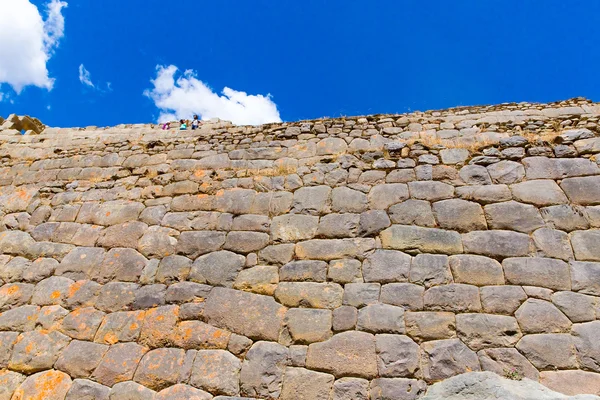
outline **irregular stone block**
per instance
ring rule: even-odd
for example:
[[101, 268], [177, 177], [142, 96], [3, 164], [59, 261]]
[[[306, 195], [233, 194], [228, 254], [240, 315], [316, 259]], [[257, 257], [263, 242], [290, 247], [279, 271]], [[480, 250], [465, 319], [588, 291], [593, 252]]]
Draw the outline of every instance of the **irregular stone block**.
[[177, 326], [173, 341], [175, 346], [186, 349], [226, 349], [232, 334], [229, 332], [212, 326], [203, 322], [193, 320], [191, 321], [183, 321]]
[[454, 194], [454, 187], [451, 185], [436, 181], [416, 181], [414, 182], [409, 182], [408, 186], [411, 198], [430, 201], [435, 201], [452, 198]]
[[72, 381], [70, 377], [65, 373], [53, 370], [40, 372], [30, 376], [25, 379], [13, 394], [12, 399], [33, 399], [56, 400], [63, 400], [71, 387]]
[[38, 317], [40, 311], [40, 307], [34, 306], [20, 306], [6, 311], [0, 314], [0, 331], [30, 331], [34, 330]]
[[382, 184], [373, 186], [368, 195], [369, 207], [373, 210], [386, 210], [391, 206], [409, 198], [408, 185], [401, 183], [393, 183], [391, 184]]
[[503, 261], [503, 265], [507, 282], [512, 284], [521, 285], [526, 285], [549, 288], [556, 290], [571, 290], [569, 266], [564, 261], [546, 258], [529, 258], [508, 258]]
[[180, 349], [168, 348], [163, 348], [150, 351], [143, 356], [137, 368], [133, 379], [138, 383], [143, 385], [153, 390], [160, 390], [177, 383], [183, 364], [185, 356], [185, 351]]
[[530, 362], [514, 348], [496, 348], [494, 349], [487, 349], [479, 351], [478, 354], [481, 365], [483, 371], [490, 371], [502, 376], [506, 375], [509, 372], [514, 371], [522, 376], [538, 382], [540, 374]]
[[350, 283], [357, 283], [363, 281], [362, 272], [362, 265], [360, 261], [352, 259], [340, 259], [331, 261], [329, 263], [327, 271], [327, 277], [328, 279], [341, 284]]
[[142, 325], [145, 315], [145, 311], [131, 311], [129, 312], [114, 312], [105, 316], [95, 335], [94, 341], [98, 343], [110, 344], [114, 344], [118, 342], [124, 342], [137, 341], [140, 334]]
[[56, 269], [55, 274], [64, 276], [76, 280], [90, 279], [93, 272], [101, 270], [105, 254], [105, 250], [101, 248], [87, 247], [79, 247], [74, 249], [65, 256], [58, 267]]
[[489, 314], [458, 314], [456, 317], [456, 325], [459, 338], [473, 350], [476, 351], [490, 347], [511, 347], [515, 345], [522, 336], [519, 326], [516, 319], [512, 317]]
[[455, 283], [461, 283], [470, 284], [478, 286], [493, 285], [504, 285], [504, 275], [501, 264], [495, 260], [486, 257], [473, 255], [454, 255], [449, 258], [449, 263]]
[[570, 234], [571, 242], [575, 256], [578, 261], [600, 261], [600, 230], [590, 230], [586, 231], [575, 231]]
[[456, 337], [456, 330], [455, 315], [450, 312], [407, 312], [405, 315], [406, 330], [408, 335], [419, 342], [431, 340], [448, 339]]
[[423, 307], [423, 295], [425, 290], [422, 286], [406, 283], [390, 283], [392, 284], [387, 284], [382, 287], [381, 292], [380, 301], [383, 303], [402, 307], [406, 309], [414, 311], [421, 310]]
[[315, 239], [297, 243], [295, 249], [296, 256], [300, 259], [312, 259], [328, 261], [336, 259], [345, 258], [363, 257], [365, 253], [369, 252], [375, 248], [375, 240], [368, 238], [355, 238], [351, 239]]
[[73, 340], [62, 352], [55, 365], [55, 368], [67, 373], [73, 378], [85, 378], [89, 377], [99, 364], [109, 347], [105, 345], [83, 341]]
[[281, 244], [279, 245], [274, 245], [268, 246], [260, 251], [258, 252], [259, 257], [259, 261], [268, 264], [282, 265], [292, 260], [294, 254], [295, 244]]
[[59, 356], [62, 350], [66, 347], [70, 340], [68, 337], [58, 332], [43, 333], [39, 331], [24, 332], [19, 336], [13, 348], [12, 356], [9, 362], [9, 369], [18, 372], [29, 374], [52, 368]]
[[366, 282], [378, 282], [382, 283], [393, 282], [400, 282], [407, 281], [410, 269], [411, 261], [411, 257], [401, 251], [387, 250], [376, 250], [366, 258], [363, 263], [363, 277]]
[[[303, 187], [295, 191], [293, 197], [293, 203], [292, 210], [296, 213], [312, 215], [319, 215], [329, 212], [330, 197], [332, 190], [329, 186], [314, 186], [312, 187]], [[365, 197], [365, 204], [366, 202], [366, 195]]]
[[590, 225], [585, 216], [583, 211], [580, 207], [576, 207], [569, 205], [559, 205], [542, 208], [540, 212], [548, 227], [568, 232], [576, 230], [583, 230], [588, 229]]
[[318, 237], [334, 238], [355, 237], [358, 231], [360, 216], [359, 214], [329, 214], [321, 217], [317, 233]]
[[319, 222], [319, 218], [315, 216], [296, 214], [287, 214], [279, 216], [273, 218], [271, 225], [271, 239], [274, 241], [293, 242], [303, 240], [312, 239], [316, 234]]
[[341, 306], [333, 311], [333, 315], [332, 326], [334, 331], [337, 332], [343, 331], [352, 330], [356, 327], [358, 312], [356, 308], [351, 306]]
[[595, 321], [573, 325], [572, 334], [574, 337], [574, 342], [577, 352], [577, 357], [581, 367], [597, 372], [600, 372], [600, 342], [599, 338], [600, 334], [600, 321]]
[[551, 303], [536, 299], [529, 299], [516, 311], [515, 315], [518, 320], [522, 330], [526, 333], [558, 333], [570, 331], [571, 325], [571, 321]]
[[[19, 332], [0, 332], [0, 369], [6, 369], [12, 354], [12, 351], [19, 335]], [[0, 381], [2, 379], [0, 373]], [[0, 384], [0, 388], [2, 387]]]
[[475, 201], [481, 204], [488, 204], [512, 200], [512, 195], [507, 185], [501, 184], [496, 185], [488, 185], [466, 186], [456, 188], [456, 196], [462, 199]]
[[593, 163], [589, 160], [580, 158], [575, 159], [559, 158], [535, 157], [527, 157], [522, 160], [523, 165], [525, 166], [527, 179], [531, 180], [536, 179], [552, 179], [557, 180], [570, 177], [578, 176], [593, 175], [598, 174], [598, 166]]
[[380, 233], [381, 240], [383, 247], [410, 252], [435, 253], [457, 254], [463, 252], [463, 247], [460, 236], [457, 232], [429, 228], [425, 228], [399, 225], [393, 225]]
[[242, 253], [248, 253], [260, 250], [268, 244], [270, 240], [268, 234], [260, 232], [250, 232], [240, 231], [238, 232], [228, 232], [226, 241], [224, 245], [224, 249]]
[[514, 199], [521, 202], [531, 204], [540, 207], [569, 203], [566, 196], [554, 180], [546, 179], [541, 179], [539, 180], [531, 180], [513, 185], [510, 188], [513, 194]]
[[127, 381], [132, 379], [139, 362], [148, 349], [135, 343], [120, 343], [111, 346], [104, 356], [102, 360], [92, 375], [92, 379], [104, 385], [111, 387], [117, 383]]
[[240, 271], [233, 285], [234, 289], [242, 290], [250, 292], [272, 296], [279, 282], [279, 268], [276, 266], [258, 266]]
[[121, 382], [114, 385], [111, 390], [109, 397], [110, 400], [124, 399], [133, 400], [138, 400], [153, 399], [156, 392], [141, 385], [137, 383], [133, 382]]
[[574, 261], [570, 263], [570, 268], [573, 290], [579, 292], [596, 296], [600, 296], [600, 281], [597, 279], [600, 274], [600, 263], [588, 262], [578, 262]]
[[441, 228], [463, 232], [467, 232], [477, 230], [483, 230], [487, 229], [487, 223], [481, 206], [477, 203], [459, 199], [451, 199], [435, 202], [432, 207], [433, 212], [438, 223]]
[[281, 282], [275, 291], [275, 299], [284, 305], [290, 307], [297, 307], [301, 305], [306, 307], [319, 308], [334, 309], [342, 305], [343, 288], [339, 284], [333, 283], [297, 282]]
[[110, 388], [105, 386], [86, 379], [75, 379], [65, 399], [66, 400], [109, 400]]
[[468, 372], [480, 370], [479, 361], [477, 355], [458, 339], [449, 339], [447, 340], [437, 340], [424, 343], [420, 346], [423, 352], [423, 356], [421, 362], [423, 376], [426, 381], [436, 381], [446, 379], [450, 377]]
[[552, 301], [555, 306], [568, 317], [571, 322], [587, 322], [596, 319], [595, 309], [598, 303], [596, 298], [594, 297], [568, 291], [564, 291], [562, 292], [557, 292], [552, 295]]
[[371, 379], [378, 375], [375, 342], [374, 336], [365, 332], [350, 331], [337, 334], [327, 341], [309, 345], [306, 364], [307, 368], [324, 371], [331, 373], [337, 377], [348, 376], [356, 376]]
[[143, 322], [139, 342], [152, 348], [165, 347], [172, 343], [175, 333], [175, 328], [177, 324], [179, 315], [179, 306], [170, 305], [150, 309], [146, 311]]
[[[277, 341], [282, 324], [286, 309], [270, 297], [224, 288], [214, 288], [209, 296], [204, 309], [204, 315], [209, 323], [216, 326], [222, 327], [255, 340], [266, 340]], [[239, 304], [244, 304], [243, 308], [239, 308]]]
[[484, 208], [485, 214], [491, 229], [496, 229], [500, 230], [505, 229], [526, 233], [530, 233], [539, 228], [544, 227], [544, 222], [537, 208], [531, 205], [527, 205], [513, 201], [487, 205]]
[[385, 304], [372, 304], [360, 309], [358, 315], [357, 330], [370, 332], [373, 333], [405, 333], [404, 320], [404, 310], [403, 308]]
[[177, 243], [177, 253], [187, 256], [190, 258], [194, 259], [201, 255], [219, 250], [224, 245], [226, 238], [225, 232], [211, 231], [195, 231], [193, 232], [182, 232]]
[[192, 261], [186, 257], [174, 255], [163, 258], [158, 266], [155, 277], [156, 282], [160, 283], [169, 284], [181, 281], [185, 281], [188, 277], [192, 265]]
[[104, 317], [105, 313], [97, 310], [92, 307], [88, 307], [86, 308], [80, 308], [73, 311], [64, 317], [60, 330], [66, 335], [74, 339], [92, 341]]
[[476, 286], [461, 284], [450, 284], [446, 285], [433, 287], [425, 291], [424, 296], [424, 305], [425, 309], [440, 311], [447, 311], [464, 312], [469, 311], [476, 312], [481, 310], [481, 304], [479, 294], [479, 290]]
[[332, 203], [331, 208], [333, 212], [344, 213], [360, 213], [366, 211], [368, 208], [368, 200], [367, 195], [357, 190], [356, 190], [343, 186], [334, 188], [331, 195]]
[[148, 228], [147, 224], [137, 221], [132, 221], [121, 224], [115, 225], [108, 227], [98, 239], [97, 244], [100, 246], [107, 248], [121, 247], [130, 248], [137, 248], [139, 239], [145, 234]]
[[325, 282], [327, 271], [327, 265], [324, 261], [308, 260], [302, 260], [298, 261], [293, 261], [283, 266], [279, 269], [279, 279], [282, 281], [301, 282], [305, 281], [320, 282]]
[[391, 206], [388, 211], [392, 222], [396, 224], [409, 225], [414, 225], [426, 227], [435, 227], [436, 223], [430, 203], [424, 200], [416, 200], [410, 199], [401, 203]]
[[542, 228], [535, 231], [532, 236], [535, 245], [538, 250], [538, 255], [542, 257], [557, 258], [567, 261], [574, 258], [573, 250], [572, 250], [568, 235], [564, 232], [557, 230], [545, 228]]
[[524, 336], [519, 342], [516, 347], [538, 370], [543, 369], [572, 369], [577, 368], [577, 362], [576, 349], [573, 337], [568, 334], [550, 333], [548, 334], [536, 334]]
[[376, 347], [379, 376], [384, 377], [403, 377], [412, 376], [419, 369], [419, 346], [413, 340], [408, 337], [403, 335], [380, 334], [376, 336]]
[[404, 400], [416, 400], [422, 397], [425, 392], [427, 387], [426, 383], [420, 380], [401, 378], [378, 378], [371, 381], [370, 388], [371, 400], [389, 400], [393, 399]]
[[335, 381], [333, 387], [332, 400], [369, 400], [369, 381], [359, 378], [353, 378], [345, 377]]
[[359, 236], [365, 237], [379, 234], [383, 230], [391, 225], [390, 219], [388, 215], [385, 211], [381, 210], [370, 210], [360, 214], [359, 225]]
[[110, 282], [103, 286], [100, 291], [96, 303], [96, 308], [105, 312], [114, 312], [128, 309], [133, 303], [135, 299], [135, 293], [139, 286], [136, 284], [132, 283]]
[[294, 342], [294, 343], [307, 344], [328, 340], [332, 335], [331, 329], [332, 327], [332, 312], [329, 310], [309, 309], [295, 308], [287, 311], [285, 319], [285, 323]]
[[504, 314], [511, 315], [516, 311], [523, 301], [527, 300], [527, 295], [523, 289], [519, 286], [501, 285], [503, 286], [488, 286], [480, 288], [481, 300], [483, 306], [483, 310], [488, 313]]
[[285, 371], [285, 375], [280, 400], [330, 400], [330, 393], [333, 387], [334, 377], [328, 374], [316, 372], [301, 368], [288, 367]]
[[509, 231], [498, 230], [494, 231], [476, 231], [465, 234], [462, 237], [465, 253], [470, 253], [483, 255], [495, 258], [526, 256], [529, 254], [531, 245], [529, 236], [525, 234]]
[[242, 395], [257, 397], [272, 398], [279, 398], [281, 391], [283, 376], [286, 367], [290, 362], [290, 357], [289, 350], [285, 347], [277, 343], [259, 341], [255, 343], [248, 352], [242, 366], [240, 377], [240, 385]]
[[32, 297], [34, 290], [34, 285], [31, 284], [15, 283], [6, 284], [0, 287], [0, 311], [4, 311], [14, 307], [18, 307], [29, 302]]
[[539, 379], [540, 383], [552, 390], [568, 395], [591, 394], [599, 395], [600, 391], [600, 374], [591, 372], [576, 370], [566, 370], [562, 371], [541, 371]]
[[210, 394], [206, 392], [192, 387], [188, 385], [182, 384], [177, 384], [172, 386], [161, 391], [155, 395], [154, 400], [209, 400], [213, 398]]
[[521, 181], [525, 176], [525, 169], [522, 164], [514, 161], [503, 160], [501, 161], [490, 165], [486, 167], [494, 183], [505, 184], [512, 184]]
[[379, 299], [381, 285], [378, 283], [352, 283], [344, 285], [343, 304], [358, 307], [364, 307], [364, 306], [377, 303]]
[[600, 204], [600, 176], [592, 176], [588, 177], [570, 178], [564, 179], [561, 183], [561, 187], [572, 203], [582, 205], [595, 205]]
[[236, 277], [244, 266], [246, 261], [244, 257], [229, 251], [224, 250], [207, 254], [198, 258], [193, 264], [189, 276], [190, 280], [202, 283], [207, 283], [213, 286], [219, 286], [232, 287]]

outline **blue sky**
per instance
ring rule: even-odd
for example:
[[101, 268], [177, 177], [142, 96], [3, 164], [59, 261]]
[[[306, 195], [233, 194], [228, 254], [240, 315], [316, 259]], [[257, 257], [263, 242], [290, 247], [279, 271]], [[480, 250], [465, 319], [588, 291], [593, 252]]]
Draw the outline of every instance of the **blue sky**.
[[[69, 6], [60, 10], [64, 20], [64, 35], [58, 40], [46, 65], [49, 77], [54, 79], [52, 90], [27, 85], [18, 96], [6, 82], [0, 88], [4, 95], [0, 105], [0, 116], [12, 113], [34, 115], [50, 126], [115, 125], [121, 123], [155, 122], [161, 114], [184, 115], [198, 105], [211, 116], [223, 112], [225, 116], [241, 114], [240, 119], [263, 115], [272, 120], [274, 106], [284, 122], [330, 116], [390, 113], [512, 101], [552, 101], [578, 96], [600, 100], [599, 69], [600, 1], [554, 0], [466, 0], [462, 1], [374, 0], [234, 1], [162, 0], [65, 0]], [[160, 101], [144, 95], [144, 91], [153, 89], [158, 66], [176, 66], [189, 90], [163, 91]], [[216, 100], [224, 87], [249, 94], [241, 100], [246, 109], [229, 99]], [[80, 81], [79, 66], [84, 64], [94, 88]], [[0, 0], [0, 14], [2, 9], [26, 0]], [[45, 1], [31, 0], [45, 19]], [[14, 38], [3, 38], [0, 19], [0, 44]], [[247, 97], [271, 94], [271, 99]], [[184, 70], [194, 70], [194, 75], [182, 75]], [[176, 108], [161, 111], [157, 105]]]

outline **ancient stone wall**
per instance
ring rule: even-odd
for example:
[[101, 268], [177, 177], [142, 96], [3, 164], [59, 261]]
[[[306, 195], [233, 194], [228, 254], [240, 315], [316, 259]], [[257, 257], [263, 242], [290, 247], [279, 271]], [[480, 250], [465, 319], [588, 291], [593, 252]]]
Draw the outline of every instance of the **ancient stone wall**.
[[526, 376], [564, 393], [600, 393], [600, 268], [600, 105], [580, 99], [550, 104], [511, 104], [408, 114], [318, 120], [241, 128], [219, 121], [207, 122], [197, 131], [165, 131], [151, 125], [72, 129], [46, 128], [39, 136], [5, 129], [0, 134], [0, 399], [227, 399], [235, 398], [335, 400], [419, 399], [429, 384], [469, 371], [492, 371], [512, 378]]

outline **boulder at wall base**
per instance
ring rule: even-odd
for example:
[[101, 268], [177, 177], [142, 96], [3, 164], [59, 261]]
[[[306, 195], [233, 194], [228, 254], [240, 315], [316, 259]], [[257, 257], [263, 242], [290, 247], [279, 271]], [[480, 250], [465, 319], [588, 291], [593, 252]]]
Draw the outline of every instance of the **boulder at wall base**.
[[430, 386], [426, 394], [421, 400], [493, 400], [499, 399], [522, 400], [600, 400], [600, 397], [593, 395], [584, 395], [568, 396], [551, 390], [539, 383], [528, 379], [516, 380], [510, 380], [499, 376], [491, 372], [474, 372], [456, 376]]

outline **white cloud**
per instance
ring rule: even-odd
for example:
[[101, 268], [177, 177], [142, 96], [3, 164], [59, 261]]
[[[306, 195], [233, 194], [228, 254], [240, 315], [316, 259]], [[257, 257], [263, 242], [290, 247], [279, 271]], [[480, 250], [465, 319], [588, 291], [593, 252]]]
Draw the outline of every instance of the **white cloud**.
[[87, 70], [83, 64], [82, 63], [79, 67], [79, 79], [82, 84], [89, 86], [93, 88], [95, 87], [91, 80], [91, 75], [89, 71]]
[[222, 90], [222, 96], [216, 93], [204, 83], [197, 79], [193, 71], [187, 70], [176, 79], [177, 67], [171, 65], [167, 67], [157, 65], [157, 76], [152, 82], [155, 88], [144, 91], [144, 95], [152, 99], [160, 111], [159, 122], [187, 118], [191, 118], [193, 114], [198, 114], [205, 120], [217, 117], [221, 119], [230, 121], [238, 125], [257, 125], [270, 122], [282, 122], [276, 105], [272, 100], [270, 95], [252, 95], [226, 87]]
[[49, 76], [46, 64], [53, 54], [64, 34], [64, 17], [61, 10], [66, 7], [68, 3], [58, 0], [51, 0], [46, 5], [46, 20], [44, 21], [37, 7], [28, 0], [0, 0], [0, 67], [0, 84], [9, 84], [18, 95], [25, 86], [35, 86], [51, 90], [55, 80]]

